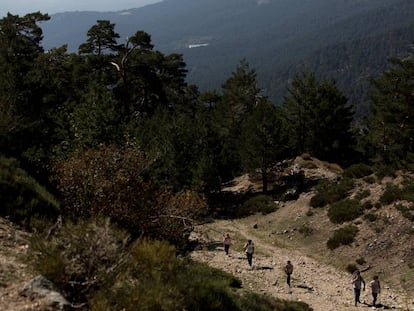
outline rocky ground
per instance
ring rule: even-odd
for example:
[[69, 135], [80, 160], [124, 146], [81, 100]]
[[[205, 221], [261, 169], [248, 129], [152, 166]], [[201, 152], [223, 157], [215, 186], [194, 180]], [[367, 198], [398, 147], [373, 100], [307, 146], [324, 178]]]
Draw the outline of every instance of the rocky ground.
[[[234, 220], [220, 220], [197, 227], [193, 235], [203, 246], [192, 254], [193, 258], [233, 274], [243, 281], [244, 286], [258, 292], [280, 298], [304, 301], [313, 307], [315, 311], [364, 309], [372, 308], [372, 297], [368, 287], [361, 297], [362, 304], [355, 308], [353, 301], [353, 290], [351, 284], [351, 275], [346, 268], [351, 263], [363, 271], [362, 275], [369, 284], [374, 275], [379, 275], [383, 289], [378, 301], [381, 309], [414, 310], [414, 223], [403, 217], [393, 204], [368, 210], [364, 213], [375, 214], [376, 220], [371, 222], [362, 216], [351, 222], [359, 231], [355, 242], [348, 246], [343, 246], [331, 251], [326, 246], [326, 242], [341, 225], [333, 224], [327, 216], [327, 208], [310, 208], [310, 200], [315, 192], [311, 189], [300, 194], [298, 199], [285, 202], [274, 202], [279, 205], [277, 211], [267, 215], [257, 214], [246, 218]], [[342, 170], [339, 166], [310, 158], [298, 157], [291, 162], [283, 163], [277, 168], [278, 174], [285, 175], [290, 174], [293, 166], [298, 165], [307, 179], [322, 178], [336, 182]], [[369, 184], [362, 179], [356, 181], [354, 192], [349, 194], [351, 198], [363, 192], [368, 194], [362, 201], [378, 202], [387, 184], [401, 185], [405, 178], [412, 178], [401, 173]], [[248, 191], [260, 191], [260, 179], [245, 175], [228, 184], [224, 191], [240, 193]], [[249, 269], [242, 247], [247, 239], [252, 239], [256, 246], [253, 269]], [[291, 260], [295, 267], [291, 290], [287, 287], [283, 268], [287, 260]], [[227, 232], [233, 237], [233, 243], [230, 256], [225, 256], [222, 245], [222, 238]]]
[[[238, 221], [220, 221], [197, 228], [195, 235], [203, 242], [204, 247], [194, 252], [192, 256], [195, 260], [202, 261], [213, 267], [221, 269], [234, 275], [242, 280], [243, 286], [257, 292], [276, 297], [291, 300], [303, 301], [309, 304], [316, 311], [328, 311], [349, 310], [372, 307], [372, 298], [368, 286], [361, 296], [362, 303], [356, 309], [353, 305], [353, 293], [351, 285], [351, 275], [343, 270], [321, 262], [303, 254], [300, 250], [289, 249], [284, 247], [280, 247], [256, 234], [254, 227], [246, 225], [246, 220]], [[391, 288], [383, 281], [383, 289], [378, 301], [381, 309], [414, 310], [414, 298], [398, 289]], [[241, 246], [247, 239], [254, 239], [256, 250], [252, 268], [249, 267]], [[232, 236], [236, 237], [229, 256], [225, 255], [221, 240], [222, 232], [229, 232]], [[294, 265], [294, 272], [292, 276], [292, 289], [288, 288], [283, 270], [287, 260], [291, 260]], [[368, 284], [371, 279], [368, 271], [362, 273]]]
[[8, 311], [39, 310], [44, 310], [41, 305], [40, 301], [28, 298], [19, 294], [25, 284], [31, 279], [33, 278], [33, 275], [24, 261], [24, 259], [28, 246], [28, 234], [21, 230], [16, 229], [16, 227], [6, 220], [0, 217], [0, 310]]

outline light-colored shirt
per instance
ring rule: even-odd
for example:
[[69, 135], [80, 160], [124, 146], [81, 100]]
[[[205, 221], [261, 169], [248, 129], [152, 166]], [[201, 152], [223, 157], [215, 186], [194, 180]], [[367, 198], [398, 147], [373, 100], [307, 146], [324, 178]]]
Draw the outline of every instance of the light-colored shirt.
[[245, 249], [246, 253], [253, 254], [254, 250], [254, 244], [252, 241], [251, 243], [247, 243], [245, 246]]

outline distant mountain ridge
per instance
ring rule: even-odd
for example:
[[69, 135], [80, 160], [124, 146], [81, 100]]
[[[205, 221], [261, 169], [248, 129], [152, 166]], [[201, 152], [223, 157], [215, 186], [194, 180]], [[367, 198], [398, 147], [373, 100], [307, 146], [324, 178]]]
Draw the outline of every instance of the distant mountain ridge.
[[[353, 103], [361, 107], [365, 106], [362, 96], [367, 84], [362, 78], [376, 75], [387, 67], [387, 57], [408, 54], [410, 43], [414, 41], [414, 33], [411, 29], [414, 22], [414, 1], [409, 0], [227, 0], [166, 0], [162, 2], [131, 10], [104, 13], [94, 12], [76, 12], [55, 14], [50, 21], [42, 25], [45, 34], [44, 47], [48, 48], [68, 43], [71, 51], [76, 51], [78, 46], [86, 40], [86, 32], [99, 19], [106, 19], [116, 24], [116, 30], [123, 39], [139, 30], [144, 30], [151, 35], [156, 49], [166, 53], [182, 53], [189, 69], [188, 81], [196, 84], [203, 90], [218, 89], [242, 59], [246, 59], [257, 71], [259, 81], [265, 92], [275, 103], [280, 103], [286, 90], [287, 82], [296, 71], [306, 68], [313, 70], [322, 78], [335, 78]], [[362, 112], [366, 108], [357, 108]], [[353, 52], [359, 57], [352, 57]], [[346, 84], [342, 79], [346, 76]]]

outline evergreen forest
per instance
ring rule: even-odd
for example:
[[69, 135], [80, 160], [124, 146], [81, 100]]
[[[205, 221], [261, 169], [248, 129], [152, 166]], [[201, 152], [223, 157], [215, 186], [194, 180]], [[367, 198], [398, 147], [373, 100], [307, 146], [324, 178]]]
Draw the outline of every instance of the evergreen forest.
[[[369, 89], [368, 78], [377, 77], [387, 68], [387, 59], [394, 57], [403, 57], [409, 54], [414, 37], [412, 32], [413, 22], [414, 2], [410, 0], [371, 0], [357, 1], [339, 0], [335, 1], [323, 0], [226, 0], [164, 0], [158, 3], [140, 8], [114, 12], [65, 12], [52, 15], [49, 21], [42, 23], [45, 50], [68, 43], [68, 51], [76, 52], [78, 47], [86, 38], [86, 31], [99, 19], [109, 20], [115, 23], [122, 42], [137, 29], [142, 29], [151, 34], [152, 40], [161, 52], [182, 54], [187, 66], [187, 81], [198, 86], [201, 91], [218, 91], [241, 59], [245, 58], [258, 74], [257, 80], [265, 95], [278, 105], [282, 103], [290, 81], [298, 71], [306, 70], [314, 72], [319, 79], [334, 79], [355, 109], [356, 117], [367, 116], [369, 108], [369, 100], [366, 95]], [[205, 44], [197, 48], [188, 48], [198, 44]]]
[[[268, 188], [268, 173], [275, 163], [305, 153], [322, 160], [337, 163], [343, 167], [361, 163], [375, 168], [408, 169], [413, 168], [414, 106], [414, 54], [393, 58], [384, 72], [376, 79], [367, 80], [369, 107], [366, 118], [355, 118], [355, 108], [333, 79], [320, 79], [314, 71], [305, 70], [296, 72], [288, 87], [282, 103], [275, 105], [258, 85], [258, 73], [243, 57], [218, 91], [201, 92], [197, 85], [186, 83], [187, 69], [182, 54], [165, 54], [156, 49], [149, 34], [139, 29], [120, 45], [115, 23], [99, 19], [87, 32], [85, 42], [79, 45], [77, 52], [68, 52], [67, 44], [45, 51], [42, 46], [43, 32], [39, 25], [51, 17], [38, 12], [21, 16], [9, 14], [0, 20], [0, 187], [1, 215], [33, 232], [32, 257], [34, 268], [54, 282], [70, 301], [89, 310], [311, 310], [306, 304], [272, 299], [251, 293], [239, 294], [240, 280], [192, 261], [184, 255], [192, 248], [189, 237], [194, 225], [215, 217], [234, 216], [224, 208], [227, 199], [221, 191], [221, 185], [242, 174], [255, 172], [261, 175], [263, 194], [278, 196]], [[59, 221], [60, 229], [55, 232], [49, 229]]]

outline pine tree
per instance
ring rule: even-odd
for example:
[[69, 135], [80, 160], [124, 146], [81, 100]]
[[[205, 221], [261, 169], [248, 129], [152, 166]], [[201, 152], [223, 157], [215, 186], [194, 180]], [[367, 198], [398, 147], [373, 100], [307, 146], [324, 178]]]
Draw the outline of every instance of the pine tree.
[[378, 78], [371, 81], [372, 85], [372, 89], [370, 93], [371, 105], [371, 116], [369, 124], [369, 130], [370, 142], [372, 143], [376, 160], [386, 164], [399, 165], [404, 164], [413, 152], [414, 123], [412, 121], [414, 117], [414, 54], [409, 57], [404, 59], [395, 58], [390, 60], [392, 68], [386, 71]]
[[254, 171], [259, 169], [262, 177], [262, 189], [265, 194], [268, 189], [268, 172], [276, 160], [280, 160], [285, 150], [285, 145], [283, 141], [282, 130], [282, 121], [280, 113], [280, 109], [264, 99], [259, 101], [242, 127], [242, 133], [241, 138], [242, 144], [240, 148], [243, 168], [247, 171]]
[[261, 91], [257, 85], [256, 74], [255, 70], [251, 69], [247, 61], [242, 60], [237, 68], [223, 85], [221, 100], [215, 108], [214, 113], [218, 128], [218, 134], [222, 142], [222, 147], [220, 153], [220, 170], [222, 179], [226, 180], [230, 179], [239, 174], [243, 171], [241, 160], [240, 149], [243, 142], [240, 140], [242, 125], [247, 119], [253, 111], [261, 97]]
[[351, 126], [354, 114], [353, 107], [347, 104], [347, 98], [337, 88], [334, 81], [326, 80], [322, 81], [318, 81], [312, 73], [303, 72], [295, 76], [289, 89], [289, 94], [285, 99], [284, 105], [285, 115], [287, 122], [289, 137], [289, 145], [294, 153], [298, 154], [306, 152], [322, 159], [339, 162], [343, 163], [350, 160], [348, 157], [354, 141], [353, 135], [351, 131]]
[[115, 52], [119, 50], [120, 46], [117, 42], [117, 39], [120, 37], [118, 33], [115, 32], [115, 24], [110, 23], [110, 21], [106, 20], [98, 20], [97, 23], [90, 28], [87, 33], [87, 42], [80, 45], [79, 48], [79, 54], [88, 54], [101, 55], [105, 53], [111, 52]]

